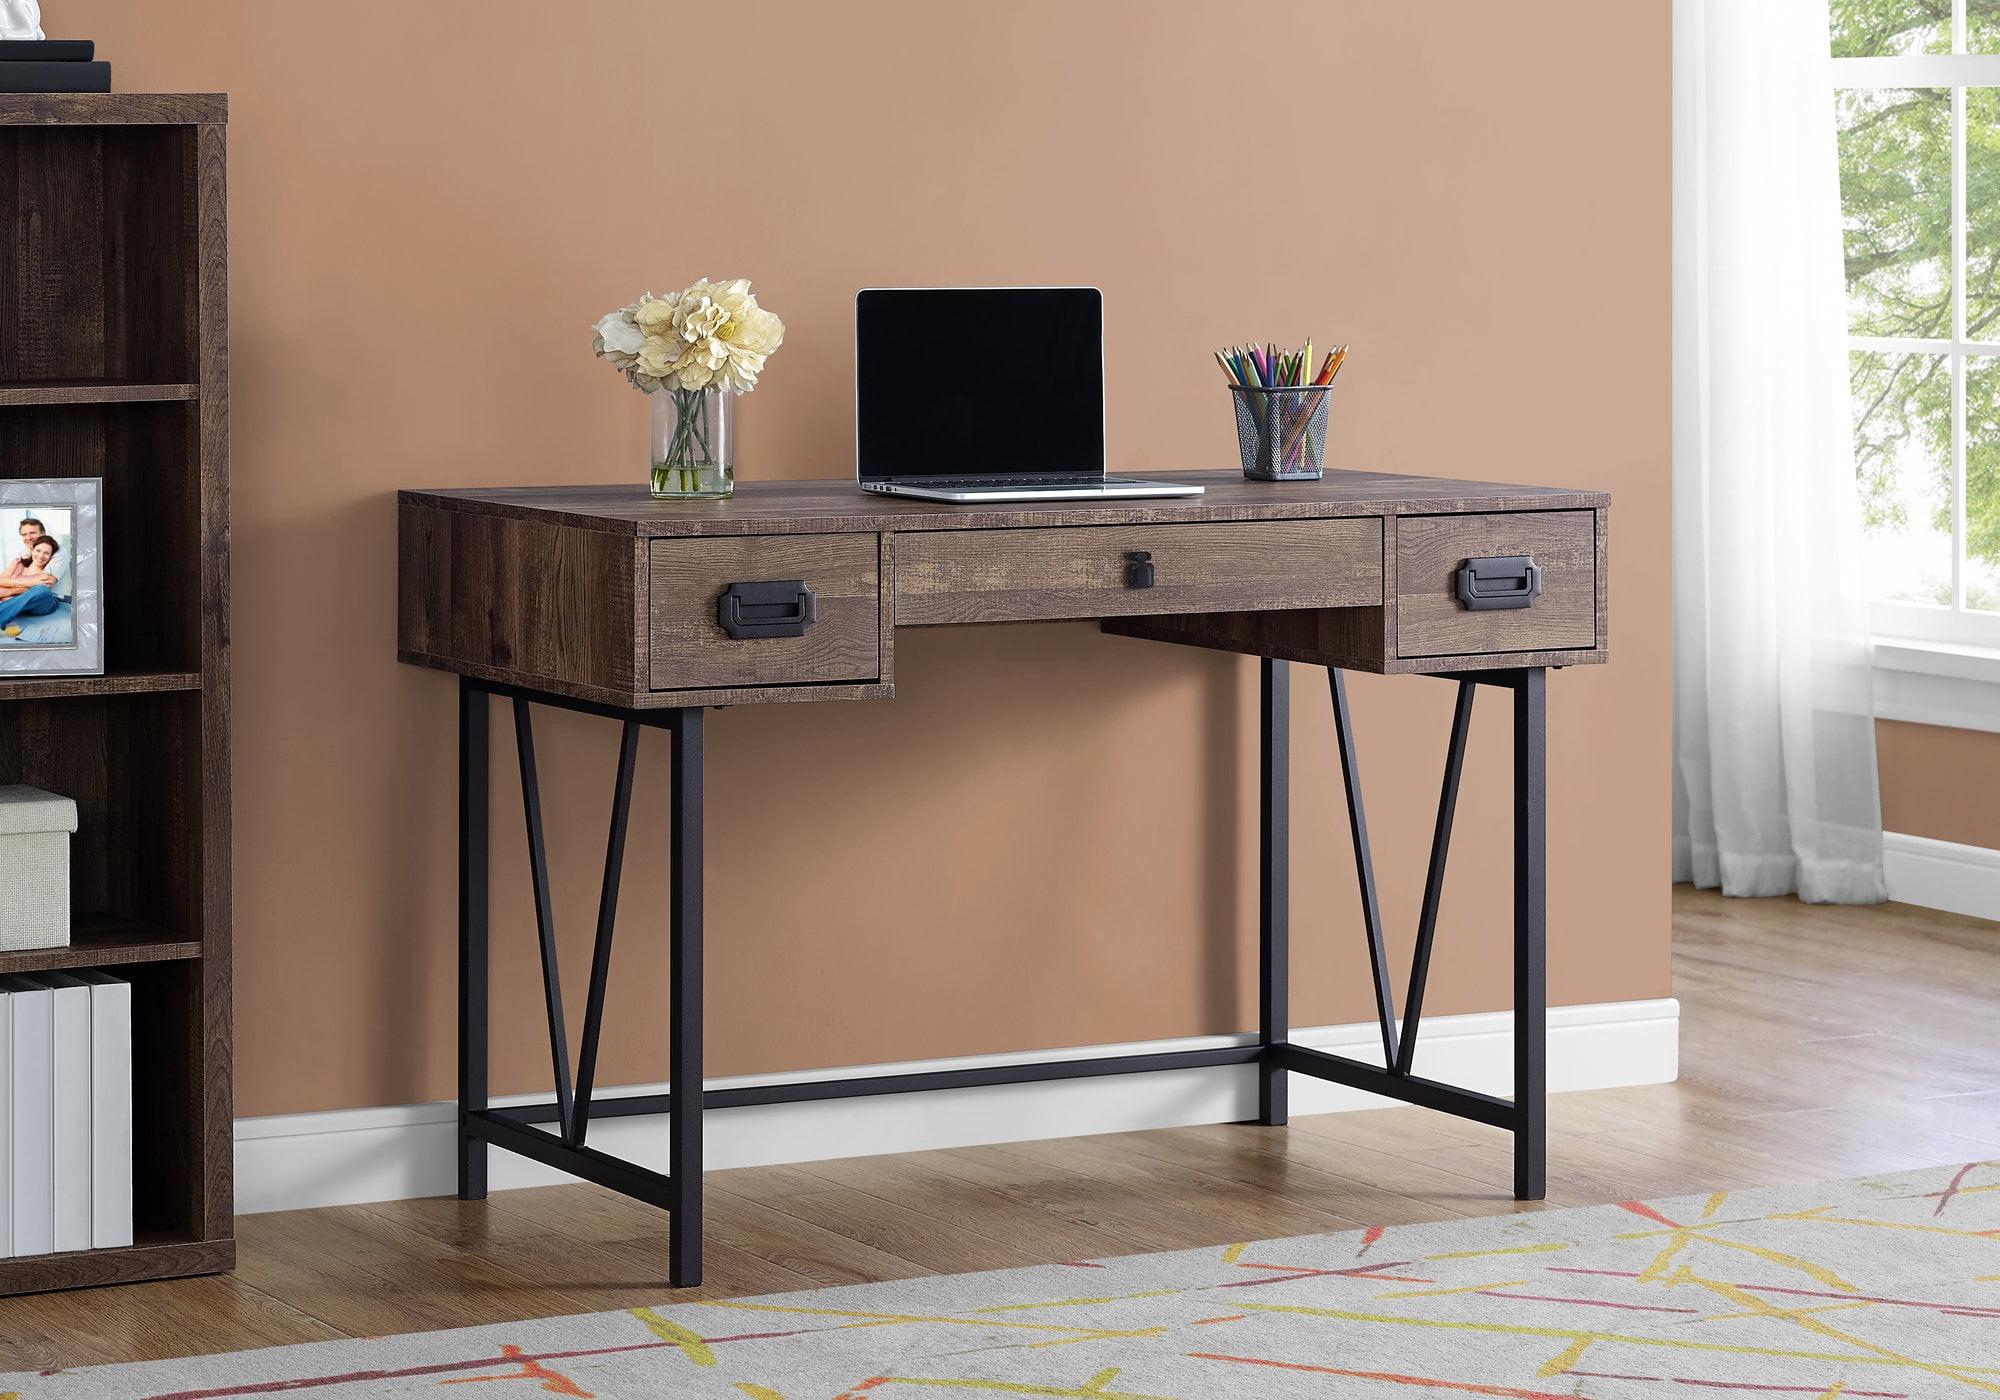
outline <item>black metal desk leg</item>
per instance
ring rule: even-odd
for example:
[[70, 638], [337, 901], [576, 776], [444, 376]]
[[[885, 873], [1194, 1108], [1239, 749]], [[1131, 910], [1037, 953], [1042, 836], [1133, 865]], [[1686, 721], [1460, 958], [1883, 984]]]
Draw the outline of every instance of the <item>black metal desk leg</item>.
[[1515, 1198], [1534, 1201], [1545, 1197], [1546, 1109], [1545, 1041], [1546, 1037], [1545, 934], [1546, 875], [1545, 802], [1546, 789], [1545, 670], [1535, 667], [1520, 672], [1514, 687], [1514, 1008]]
[[461, 678], [459, 695], [458, 754], [458, 1033], [458, 1196], [463, 1199], [485, 1199], [487, 1192], [488, 1143], [467, 1131], [466, 1114], [488, 1107], [488, 1039], [489, 695], [469, 679]]
[[698, 1286], [702, 1279], [703, 944], [703, 710], [696, 708], [676, 710], [671, 732], [670, 1023], [670, 1202], [669, 1281], [674, 1288]]
[[1287, 1041], [1289, 1026], [1288, 967], [1289, 843], [1289, 675], [1286, 661], [1264, 658], [1261, 662], [1260, 741], [1260, 999], [1259, 1124], [1284, 1126], [1288, 1121], [1287, 1071], [1278, 1064], [1275, 1048]]

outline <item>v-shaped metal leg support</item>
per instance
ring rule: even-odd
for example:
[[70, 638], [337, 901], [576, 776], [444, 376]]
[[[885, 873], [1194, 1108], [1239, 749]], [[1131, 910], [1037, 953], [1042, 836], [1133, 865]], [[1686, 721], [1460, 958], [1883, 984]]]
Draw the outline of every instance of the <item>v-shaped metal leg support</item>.
[[[459, 767], [460, 1120], [459, 1195], [470, 1200], [486, 1196], [488, 1145], [495, 1145], [671, 1211], [667, 1275], [676, 1288], [701, 1282], [702, 949], [702, 710], [624, 712], [467, 680], [461, 683]], [[668, 1115], [669, 1169], [665, 1175], [586, 1146], [593, 1109], [604, 1011], [641, 726], [668, 728], [671, 744], [670, 843], [669, 1101], [646, 1104]], [[554, 1104], [499, 1110], [488, 1105], [486, 1088], [488, 1047], [489, 695], [511, 697], [554, 1086]], [[606, 714], [623, 721], [578, 1061], [573, 1075], [553, 918], [531, 707], [535, 700]], [[628, 1112], [631, 1099], [603, 1105], [605, 1112]], [[556, 1133], [532, 1126], [553, 1119]]]
[[[1288, 665], [1268, 659], [1262, 662], [1260, 770], [1260, 1123], [1282, 1124], [1287, 1116], [1285, 1072], [1302, 1073], [1509, 1129], [1515, 1135], [1515, 1196], [1540, 1200], [1545, 1193], [1545, 673], [1540, 667], [1454, 675], [1458, 688], [1402, 1022], [1396, 1020], [1351, 717], [1342, 670], [1329, 668], [1331, 698], [1383, 1055], [1380, 1067], [1288, 1042]], [[1509, 1101], [1421, 1078], [1412, 1072], [1476, 687], [1485, 683], [1514, 692], [1513, 897], [1515, 1038], [1513, 1100]]]

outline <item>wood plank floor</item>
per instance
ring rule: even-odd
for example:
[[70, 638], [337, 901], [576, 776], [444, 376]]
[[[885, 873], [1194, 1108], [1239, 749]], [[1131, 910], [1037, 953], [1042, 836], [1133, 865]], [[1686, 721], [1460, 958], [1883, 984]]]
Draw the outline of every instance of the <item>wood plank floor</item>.
[[[1548, 1207], [1512, 1203], [1505, 1135], [1410, 1107], [1298, 1119], [1291, 1131], [1215, 1126], [710, 1173], [706, 1296], [725, 1296], [1224, 1243], [1251, 1238], [1586, 1204], [1715, 1188], [1783, 1184], [2000, 1156], [2000, 926], [1895, 905], [1864, 909], [1806, 907], [1789, 900], [1730, 901], [1679, 889], [1676, 900], [1676, 993], [1683, 1000], [1683, 1078], [1674, 1085], [1558, 1095], [1551, 1100]], [[594, 1187], [574, 1186], [497, 1193], [484, 1205], [437, 1199], [242, 1217], [238, 1271], [213, 1278], [0, 1300], [0, 1369], [56, 1367], [474, 1324], [655, 1303], [663, 1297], [664, 1217]]]

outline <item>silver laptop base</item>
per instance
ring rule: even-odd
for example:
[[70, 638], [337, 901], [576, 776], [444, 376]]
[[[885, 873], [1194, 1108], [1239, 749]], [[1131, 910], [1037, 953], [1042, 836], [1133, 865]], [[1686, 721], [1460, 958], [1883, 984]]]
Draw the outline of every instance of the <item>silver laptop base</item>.
[[1104, 476], [1073, 484], [1041, 484], [1017, 487], [955, 487], [947, 485], [901, 481], [864, 482], [861, 488], [869, 492], [949, 502], [966, 503], [1147, 497], [1191, 496], [1202, 494], [1206, 488], [1200, 485]]

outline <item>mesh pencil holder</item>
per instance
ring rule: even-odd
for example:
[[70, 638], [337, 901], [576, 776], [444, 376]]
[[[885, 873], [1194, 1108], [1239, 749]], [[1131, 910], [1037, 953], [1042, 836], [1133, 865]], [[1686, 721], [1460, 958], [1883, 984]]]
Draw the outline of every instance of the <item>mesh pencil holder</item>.
[[1229, 386], [1234, 397], [1237, 431], [1244, 475], [1247, 479], [1278, 481], [1318, 479], [1322, 476], [1330, 384], [1317, 386]]

